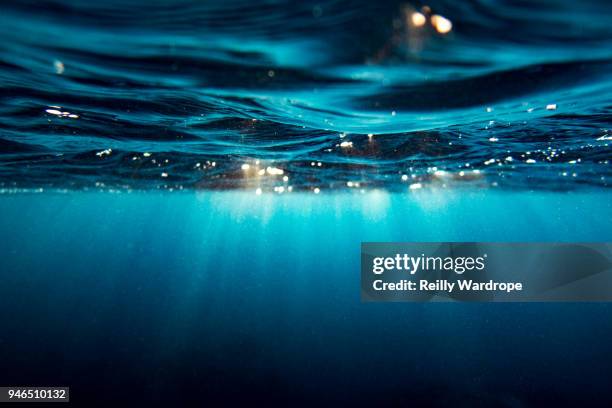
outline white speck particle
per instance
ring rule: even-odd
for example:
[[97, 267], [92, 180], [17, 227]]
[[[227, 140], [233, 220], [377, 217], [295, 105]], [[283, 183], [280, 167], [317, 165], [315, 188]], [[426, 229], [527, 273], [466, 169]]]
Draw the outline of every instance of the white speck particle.
[[546, 106], [546, 110], [556, 110], [557, 108], [557, 104], [549, 104]]
[[256, 196], [257, 195], [261, 195], [262, 194], [262, 190], [261, 188], [257, 188], [255, 191]]
[[411, 190], [421, 189], [422, 188], [422, 184], [420, 183], [414, 183], [410, 185], [409, 188]]
[[352, 147], [354, 143], [346, 141], [341, 143], [340, 142], [340, 147], [347, 148]]
[[50, 114], [61, 116], [62, 114], [62, 112], [58, 110], [52, 109], [47, 109], [46, 112]]
[[65, 67], [62, 61], [56, 60], [55, 60], [53, 64], [56, 74], [60, 75], [64, 73], [65, 69]]
[[486, 113], [487, 112], [489, 113], [493, 111], [493, 108], [491, 107], [487, 107], [486, 109]]
[[316, 188], [315, 187], [313, 191], [315, 194], [319, 194], [320, 193], [320, 189], [317, 187]]
[[244, 164], [242, 164], [241, 169], [244, 170], [245, 170], [245, 171], [250, 169], [250, 165], [246, 163]]
[[496, 142], [500, 139], [493, 137], [492, 137], [488, 139], [490, 140], [488, 141], [492, 142]]
[[168, 173], [164, 172], [162, 172], [161, 175], [161, 177], [166, 178], [168, 177]]
[[536, 160], [532, 159], [529, 159], [524, 162], [530, 164], [536, 163]]
[[269, 175], [283, 175], [284, 171], [282, 169], [273, 167], [268, 167], [267, 166], [266, 171]]
[[408, 175], [404, 174], [401, 176], [401, 180], [403, 181], [407, 181], [408, 179]]
[[283, 176], [283, 180], [284, 182], [288, 182], [289, 178], [288, 176]]
[[151, 155], [151, 153], [147, 152], [143, 153], [143, 156], [146, 157], [150, 157]]
[[112, 149], [109, 148], [102, 151], [96, 153], [96, 156], [101, 157], [105, 156], [106, 155], [110, 155], [112, 153]]

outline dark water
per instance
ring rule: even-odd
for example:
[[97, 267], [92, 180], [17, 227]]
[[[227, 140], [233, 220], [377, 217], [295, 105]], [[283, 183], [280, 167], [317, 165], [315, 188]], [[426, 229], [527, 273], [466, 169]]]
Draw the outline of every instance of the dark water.
[[334, 405], [472, 407], [609, 406], [612, 322], [609, 304], [373, 304], [360, 302], [359, 257], [360, 241], [579, 241], [610, 240], [610, 193], [475, 193], [437, 196], [423, 191], [418, 201], [400, 194], [355, 195], [263, 195], [256, 201], [251, 193], [94, 193], [7, 195], [0, 203], [0, 239], [2, 243], [0, 299], [0, 384], [71, 385], [72, 400], [79, 406], [108, 405], [120, 398], [135, 405], [274, 406]]
[[439, 1], [424, 3], [369, 1], [23, 1], [0, 3], [0, 215], [0, 385], [69, 385], [75, 406], [110, 406], [122, 399], [134, 406], [343, 406], [347, 405], [469, 407], [611, 406], [612, 322], [608, 304], [361, 304], [358, 253], [362, 241], [611, 241], [611, 215], [612, 3], [608, 1]]
[[[3, 2], [0, 11], [0, 180], [6, 188], [215, 188], [262, 188], [264, 192], [280, 186], [301, 189], [346, 189], [349, 180], [363, 188], [380, 187], [401, 191], [409, 184], [561, 190], [609, 186], [612, 78], [612, 4], [608, 1], [433, 1], [424, 12], [420, 3], [373, 1], [269, 1], [258, 4], [248, 1], [52, 1]], [[434, 14], [443, 16], [452, 24], [443, 35], [432, 24]], [[283, 169], [287, 181], [257, 171], [268, 167]], [[425, 19], [423, 26], [416, 26], [412, 16], [417, 9]]]

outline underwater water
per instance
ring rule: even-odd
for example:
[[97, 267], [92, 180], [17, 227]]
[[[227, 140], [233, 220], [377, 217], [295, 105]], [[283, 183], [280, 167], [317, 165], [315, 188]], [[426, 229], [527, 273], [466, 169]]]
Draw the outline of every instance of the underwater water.
[[290, 406], [337, 405], [480, 406], [484, 407], [603, 406], [610, 401], [610, 306], [604, 303], [482, 304], [440, 303], [428, 304], [361, 303], [360, 298], [360, 242], [367, 241], [592, 241], [609, 238], [611, 201], [608, 193], [433, 193], [422, 191], [412, 197], [391, 193], [355, 197], [350, 194], [261, 196], [254, 200], [251, 193], [88, 193], [9, 195], [0, 201], [0, 239], [2, 243], [0, 299], [0, 383], [11, 384], [71, 385], [71, 402], [86, 405], [124, 400], [137, 404], [178, 404], [190, 402], [226, 406], [253, 404]]
[[609, 1], [525, 1], [483, 0], [415, 2], [381, 1], [95, 1], [2, 1], [0, 11], [0, 385], [71, 386], [71, 401], [78, 406], [109, 405], [117, 401], [153, 405], [198, 403], [215, 406], [257, 405], [284, 406], [338, 405], [507, 407], [609, 406], [612, 323], [609, 304], [373, 304], [360, 302], [359, 250], [362, 241], [436, 241], [581, 242], [610, 241], [611, 215], [612, 5]]

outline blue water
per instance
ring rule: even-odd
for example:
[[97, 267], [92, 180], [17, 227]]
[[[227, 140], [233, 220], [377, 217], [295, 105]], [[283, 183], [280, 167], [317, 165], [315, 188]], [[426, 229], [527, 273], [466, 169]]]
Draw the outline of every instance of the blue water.
[[[297, 190], [346, 189], [349, 180], [363, 187], [405, 191], [404, 173], [412, 184], [495, 188], [564, 190], [609, 187], [612, 74], [612, 4], [608, 1], [433, 1], [425, 11], [420, 3], [368, 1], [268, 1], [256, 6], [250, 1], [165, 1], [47, 1], [3, 2], [0, 12], [0, 183], [7, 188], [211, 189], [260, 188], [265, 192], [280, 186]], [[432, 26], [432, 15], [442, 15], [453, 25], [442, 35]], [[289, 181], [257, 172], [268, 167], [282, 169]], [[426, 18], [423, 26], [411, 22], [415, 11]]]
[[609, 304], [376, 304], [360, 302], [360, 242], [365, 241], [584, 241], [610, 240], [611, 193], [432, 193], [423, 191], [411, 196], [382, 192], [367, 195], [333, 194], [254, 195], [248, 192], [215, 192], [16, 194], [0, 199], [0, 239], [2, 243], [0, 299], [0, 343], [0, 382], [15, 384], [69, 384], [75, 401], [84, 406], [121, 399], [142, 403], [172, 405], [196, 402], [206, 405], [232, 406], [250, 404], [277, 405], [412, 405], [473, 407], [606, 406], [610, 399], [610, 337], [612, 329]]
[[372, 1], [95, 1], [2, 1], [0, 11], [0, 385], [69, 385], [75, 406], [109, 406], [121, 399], [134, 405], [273, 406], [339, 405], [473, 407], [610, 406], [612, 320], [608, 304], [368, 304], [360, 302], [359, 251], [363, 241], [611, 241], [611, 230], [612, 3], [608, 1], [534, 1], [474, 0], [419, 3]]

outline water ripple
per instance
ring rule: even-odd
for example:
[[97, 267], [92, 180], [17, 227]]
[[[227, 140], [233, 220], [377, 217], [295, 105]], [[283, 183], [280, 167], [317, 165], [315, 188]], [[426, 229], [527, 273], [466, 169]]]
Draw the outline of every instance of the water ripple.
[[245, 1], [203, 2], [179, 1], [163, 4], [134, 1], [45, 1], [4, 2], [0, 10], [0, 151], [0, 186], [13, 188], [244, 189], [270, 192], [385, 189], [401, 191], [460, 187], [559, 190], [609, 187], [611, 148], [612, 43], [611, 4], [606, 1], [438, 1], [427, 3], [344, 1], [303, 2], [275, 1], [258, 4]]

